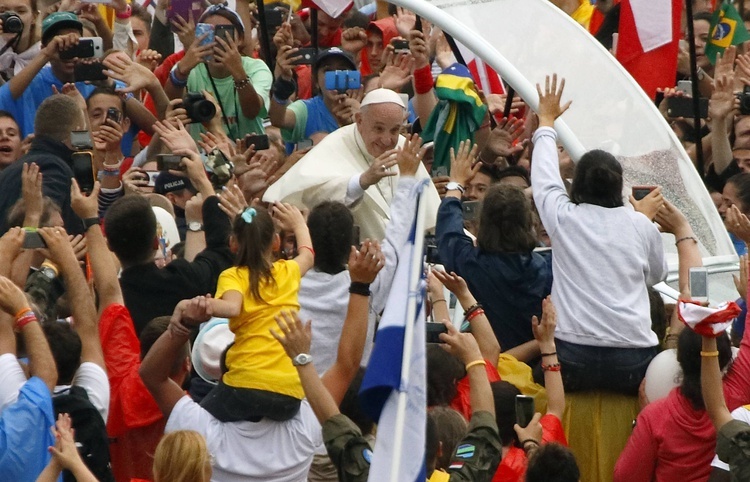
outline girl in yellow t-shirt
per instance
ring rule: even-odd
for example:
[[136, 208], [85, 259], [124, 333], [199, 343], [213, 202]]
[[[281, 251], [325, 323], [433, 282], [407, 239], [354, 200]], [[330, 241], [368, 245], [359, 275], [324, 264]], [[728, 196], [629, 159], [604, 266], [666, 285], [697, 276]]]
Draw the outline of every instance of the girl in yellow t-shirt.
[[[221, 381], [203, 400], [202, 406], [222, 422], [246, 420], [257, 421], [264, 417], [279, 421], [288, 420], [297, 413], [304, 394], [297, 372], [281, 346], [272, 336], [269, 329], [276, 326], [274, 317], [283, 311], [299, 311], [298, 294], [301, 277], [314, 265], [314, 253], [308, 229], [303, 216], [297, 208], [289, 204], [275, 203], [270, 210], [248, 207], [234, 219], [229, 248], [236, 254], [236, 266], [225, 270], [219, 277], [215, 298], [211, 300], [214, 316], [229, 318], [229, 327], [236, 337], [226, 354], [226, 371]], [[292, 260], [276, 260], [274, 254], [279, 251], [280, 239], [276, 227], [295, 234], [299, 254]]]

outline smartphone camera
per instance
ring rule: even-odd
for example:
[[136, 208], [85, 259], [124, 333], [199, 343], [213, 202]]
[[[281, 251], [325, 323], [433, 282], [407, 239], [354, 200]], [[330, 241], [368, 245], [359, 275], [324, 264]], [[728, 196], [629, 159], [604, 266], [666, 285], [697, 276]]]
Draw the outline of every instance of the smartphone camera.
[[116, 124], [120, 124], [121, 123], [122, 115], [121, 111], [116, 108], [110, 107], [112, 108], [108, 108], [106, 115], [106, 119], [111, 120], [113, 120]]
[[188, 92], [182, 100], [182, 104], [187, 113], [187, 115], [193, 122], [200, 123], [209, 121], [216, 115], [216, 107], [210, 100], [206, 99], [205, 95], [199, 92]]
[[443, 323], [431, 322], [425, 323], [426, 329], [426, 343], [443, 343], [438, 336], [442, 333], [447, 333], [447, 327]]
[[651, 186], [634, 186], [632, 189], [632, 195], [635, 200], [639, 201], [643, 199], [651, 193], [657, 187]]
[[21, 34], [24, 28], [24, 24], [19, 15], [12, 11], [8, 11], [0, 15], [0, 20], [2, 20], [2, 27], [4, 33], [10, 33]]

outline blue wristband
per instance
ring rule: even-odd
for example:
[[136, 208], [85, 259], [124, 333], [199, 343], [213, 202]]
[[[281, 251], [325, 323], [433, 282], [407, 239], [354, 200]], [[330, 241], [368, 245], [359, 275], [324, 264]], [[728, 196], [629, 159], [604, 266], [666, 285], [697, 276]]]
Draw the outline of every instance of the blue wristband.
[[175, 75], [176, 65], [170, 72], [169, 77], [174, 86], [179, 88], [183, 88], [187, 86], [187, 80], [183, 81], [177, 78], [176, 73]]

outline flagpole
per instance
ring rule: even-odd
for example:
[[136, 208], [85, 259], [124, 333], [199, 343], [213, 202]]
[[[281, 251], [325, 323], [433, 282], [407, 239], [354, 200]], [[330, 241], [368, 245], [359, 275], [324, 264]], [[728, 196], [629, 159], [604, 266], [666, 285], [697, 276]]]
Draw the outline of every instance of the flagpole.
[[696, 167], [701, 180], [704, 176], [704, 165], [703, 150], [701, 132], [700, 99], [698, 72], [696, 57], [695, 36], [693, 18], [693, 9], [692, 0], [685, 0], [689, 50], [690, 72], [692, 87], [693, 112], [696, 153]]
[[265, 15], [265, 11], [264, 0], [257, 0], [256, 5], [258, 10], [259, 32], [259, 38], [261, 41], [261, 47], [265, 62], [271, 71], [272, 73], [274, 70], [274, 60], [271, 55], [271, 51], [269, 42], [272, 41], [269, 37], [268, 32], [268, 28]]
[[390, 478], [390, 482], [400, 482], [400, 469], [407, 402], [407, 389], [409, 385], [411, 360], [417, 305], [417, 296], [421, 296], [421, 289], [419, 281], [422, 277], [426, 211], [425, 194], [427, 190], [423, 188], [419, 195], [416, 221], [415, 226], [415, 238], [412, 255], [412, 263], [409, 280], [409, 289], [416, 291], [410, 293], [407, 304], [401, 372], [401, 385], [398, 393], [396, 418], [395, 423], [396, 431], [393, 443], [393, 455]]

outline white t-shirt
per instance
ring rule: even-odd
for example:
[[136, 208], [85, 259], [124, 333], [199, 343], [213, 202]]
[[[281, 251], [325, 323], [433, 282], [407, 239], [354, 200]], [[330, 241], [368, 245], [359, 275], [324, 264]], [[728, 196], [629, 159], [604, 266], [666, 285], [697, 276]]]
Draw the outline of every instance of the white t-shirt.
[[14, 403], [18, 398], [19, 391], [27, 380], [27, 378], [22, 368], [15, 355], [10, 353], [0, 355], [0, 414], [6, 408]]
[[290, 420], [283, 422], [276, 422], [264, 418], [259, 422], [240, 422], [222, 423], [186, 395], [176, 403], [170, 415], [165, 428], [165, 433], [181, 430], [195, 430], [206, 438], [208, 449], [214, 459], [211, 482], [305, 482], [316, 448], [323, 444], [321, 427], [306, 399], [302, 401], [298, 414]]
[[[731, 414], [733, 419], [742, 421], [750, 424], [750, 408], [749, 410], [750, 405], [746, 405], [738, 408], [734, 410]], [[723, 462], [719, 458], [716, 454], [710, 466], [729, 472], [730, 468], [728, 464]]]
[[[97, 364], [90, 362], [83, 362], [76, 371], [71, 384], [85, 389], [91, 403], [102, 416], [105, 423], [107, 422], [110, 399], [110, 384], [105, 370]], [[69, 385], [60, 385], [55, 387], [54, 391], [54, 395], [60, 395], [67, 391], [70, 387]]]

